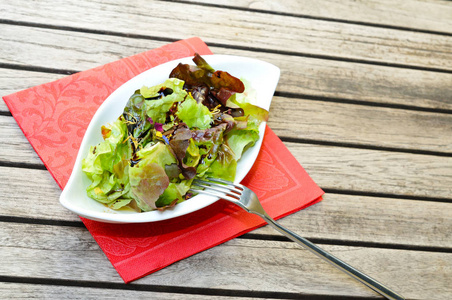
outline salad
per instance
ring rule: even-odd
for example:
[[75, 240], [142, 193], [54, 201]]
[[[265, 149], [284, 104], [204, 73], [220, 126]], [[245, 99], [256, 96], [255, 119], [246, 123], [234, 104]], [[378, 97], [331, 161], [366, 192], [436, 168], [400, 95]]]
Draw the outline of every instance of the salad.
[[235, 178], [237, 162], [245, 151], [259, 139], [259, 124], [268, 119], [268, 111], [252, 104], [253, 92], [246, 82], [235, 77], [224, 71], [214, 70], [200, 55], [196, 54], [193, 59], [195, 65], [179, 64], [171, 72], [168, 79], [158, 85], [150, 87], [144, 86], [131, 95], [122, 113], [114, 122], [101, 126], [103, 141], [91, 147], [87, 155], [82, 161], [82, 169], [92, 183], [87, 187], [87, 196], [113, 209], [132, 209], [139, 212], [165, 209], [190, 198], [192, 194], [188, 191], [194, 178], [216, 177], [231, 181]]

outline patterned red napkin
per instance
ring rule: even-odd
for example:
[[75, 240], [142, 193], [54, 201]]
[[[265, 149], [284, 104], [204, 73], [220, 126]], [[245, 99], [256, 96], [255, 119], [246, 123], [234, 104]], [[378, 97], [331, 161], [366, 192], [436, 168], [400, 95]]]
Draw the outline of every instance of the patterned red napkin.
[[[11, 112], [27, 138], [61, 188], [65, 186], [70, 175], [84, 134], [89, 122], [99, 106], [112, 92], [129, 79], [159, 64], [176, 59], [191, 56], [196, 52], [202, 55], [211, 54], [206, 44], [197, 37], [177, 42], [89, 70], [3, 97]], [[144, 276], [189, 256], [217, 245], [265, 224], [259, 217], [249, 214], [225, 201], [221, 201], [191, 214], [169, 220], [151, 223], [126, 225], [102, 223], [81, 218], [85, 225], [125, 282], [129, 282]], [[319, 201], [323, 192], [313, 181], [270, 128], [267, 126], [260, 154], [250, 172], [242, 183], [254, 190], [257, 194], [267, 212], [274, 218], [282, 217]]]

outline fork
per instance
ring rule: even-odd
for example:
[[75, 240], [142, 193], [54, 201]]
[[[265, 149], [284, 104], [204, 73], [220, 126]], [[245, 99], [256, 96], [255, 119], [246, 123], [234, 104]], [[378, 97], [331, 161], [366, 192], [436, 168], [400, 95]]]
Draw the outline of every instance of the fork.
[[347, 274], [388, 299], [400, 300], [405, 298], [367, 275], [356, 269], [317, 246], [306, 239], [287, 229], [273, 220], [264, 210], [256, 194], [250, 189], [243, 185], [230, 182], [225, 180], [213, 178], [207, 178], [207, 180], [195, 179], [193, 182], [191, 191], [197, 193], [217, 197], [231, 202], [241, 207], [246, 211], [257, 215], [262, 218], [277, 231], [302, 246]]

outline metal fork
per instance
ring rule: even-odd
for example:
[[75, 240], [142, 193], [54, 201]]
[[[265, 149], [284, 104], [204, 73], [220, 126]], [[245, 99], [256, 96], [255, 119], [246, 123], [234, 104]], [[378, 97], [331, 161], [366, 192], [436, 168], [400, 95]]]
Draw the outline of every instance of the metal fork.
[[229, 201], [239, 206], [248, 212], [258, 215], [262, 218], [277, 231], [302, 246], [347, 274], [388, 299], [404, 299], [404, 297], [398, 294], [369, 276], [356, 269], [317, 246], [304, 238], [285, 228], [276, 222], [266, 213], [256, 195], [252, 190], [240, 184], [235, 184], [231, 182], [214, 178], [209, 178], [206, 180], [194, 179], [191, 191], [197, 193], [213, 196]]

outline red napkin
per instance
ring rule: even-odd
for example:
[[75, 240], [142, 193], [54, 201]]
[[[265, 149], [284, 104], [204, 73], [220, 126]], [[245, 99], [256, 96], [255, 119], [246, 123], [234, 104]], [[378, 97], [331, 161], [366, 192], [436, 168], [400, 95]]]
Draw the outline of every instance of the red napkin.
[[[99, 106], [112, 92], [129, 79], [157, 65], [179, 58], [191, 56], [196, 52], [203, 55], [212, 53], [200, 38], [191, 38], [177, 42], [89, 70], [3, 97], [11, 112], [27, 138], [61, 188], [64, 188], [71, 173], [81, 141], [89, 122]], [[203, 209], [185, 216], [153, 223], [124, 225], [103, 223], [81, 218], [85, 225], [125, 282], [129, 282], [144, 276], [182, 259], [217, 245], [265, 224], [259, 217], [247, 213], [227, 201], [220, 201]], [[253, 167], [242, 183], [254, 190], [257, 194], [267, 212], [274, 218], [282, 217], [319, 201], [323, 192], [314, 182], [271, 129], [267, 126], [261, 151]]]

